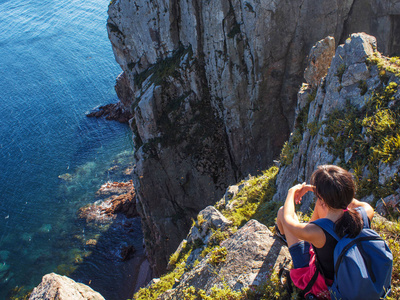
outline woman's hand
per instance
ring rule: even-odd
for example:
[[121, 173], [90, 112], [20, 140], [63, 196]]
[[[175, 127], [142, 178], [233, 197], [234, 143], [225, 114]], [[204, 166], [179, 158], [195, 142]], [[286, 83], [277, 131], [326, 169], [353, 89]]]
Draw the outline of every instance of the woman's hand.
[[299, 184], [298, 184], [289, 189], [289, 193], [292, 193], [294, 198], [295, 203], [297, 204], [301, 203], [302, 198], [306, 193], [311, 191], [312, 192], [314, 191], [314, 187], [313, 185], [309, 185], [304, 182], [305, 183]]

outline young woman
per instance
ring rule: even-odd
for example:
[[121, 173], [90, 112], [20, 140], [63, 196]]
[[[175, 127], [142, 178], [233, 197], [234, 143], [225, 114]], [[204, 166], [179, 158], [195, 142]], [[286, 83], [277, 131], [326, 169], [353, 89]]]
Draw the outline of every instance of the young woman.
[[[364, 208], [371, 222], [374, 212], [371, 206], [367, 203], [354, 199], [355, 193], [355, 185], [351, 173], [337, 166], [331, 165], [324, 165], [318, 167], [311, 177], [311, 184], [298, 184], [289, 189], [287, 197], [284, 205], [278, 212], [277, 221], [277, 229], [280, 235], [285, 235], [293, 263], [293, 269], [305, 268], [299, 273], [304, 273], [305, 277], [312, 277], [313, 272], [308, 272], [309, 264], [315, 255], [326, 282], [333, 281], [334, 275], [334, 259], [333, 254], [337, 241], [327, 232], [316, 225], [311, 223], [300, 223], [295, 212], [295, 204], [300, 203], [303, 196], [308, 192], [313, 192], [317, 198], [313, 214], [310, 222], [322, 218], [327, 218], [335, 223], [335, 231], [339, 237], [345, 236], [354, 237], [358, 235], [363, 227], [363, 222], [361, 217], [355, 208], [360, 207]], [[306, 283], [312, 278], [300, 278], [300, 282]]]

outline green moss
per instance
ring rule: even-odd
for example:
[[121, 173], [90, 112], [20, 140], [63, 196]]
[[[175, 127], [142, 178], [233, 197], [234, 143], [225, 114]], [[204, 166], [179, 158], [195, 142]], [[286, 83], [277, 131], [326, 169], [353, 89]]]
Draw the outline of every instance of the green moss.
[[334, 157], [338, 157], [343, 163], [345, 154], [347, 148], [354, 146], [355, 141], [358, 140], [362, 130], [361, 119], [360, 121], [361, 114], [356, 107], [352, 106], [348, 100], [344, 110], [334, 110], [323, 123], [326, 126], [322, 135], [328, 138], [326, 145], [329, 151]]
[[197, 217], [197, 225], [201, 233], [202, 225], [207, 221], [205, 220], [203, 215], [199, 214]]
[[231, 289], [225, 284], [224, 288], [212, 287], [210, 295], [207, 295], [205, 291], [201, 289], [197, 289], [192, 286], [184, 290], [183, 294], [184, 300], [213, 300], [217, 299], [222, 300], [235, 300], [248, 299], [245, 295], [245, 290], [244, 292], [240, 291], [235, 291]]
[[186, 241], [185, 241], [182, 246], [181, 250], [179, 252], [178, 250], [173, 253], [170, 257], [168, 265], [169, 269], [175, 269], [176, 266], [178, 262], [182, 260], [185, 255], [190, 251], [193, 249], [190, 247], [189, 246]]
[[400, 77], [400, 58], [398, 57], [394, 57], [390, 58], [383, 56], [380, 53], [376, 52], [373, 55], [368, 58], [367, 59], [367, 63], [370, 67], [374, 65], [378, 67], [380, 77], [381, 77], [382, 82], [387, 83], [388, 77], [389, 79], [388, 73], [394, 74], [396, 77]]
[[[380, 162], [391, 163], [400, 158], [400, 108], [396, 105], [389, 105], [395, 100], [394, 96], [397, 92], [399, 86], [394, 82], [388, 82], [387, 84], [383, 83], [380, 87], [376, 89], [368, 100], [366, 106], [361, 110], [353, 106], [347, 101], [345, 109], [333, 111], [324, 122], [326, 126], [323, 134], [326, 138], [326, 142], [321, 141], [327, 148], [328, 152], [334, 156], [340, 158], [342, 167], [346, 169], [353, 169], [358, 189], [357, 192], [357, 197], [361, 198], [372, 194], [378, 199], [387, 196], [398, 184], [396, 180], [387, 183], [383, 185], [379, 184], [379, 176], [378, 172]], [[350, 153], [351, 157], [346, 163], [345, 159], [346, 154]]]
[[303, 299], [299, 297], [299, 290], [295, 287], [293, 294], [290, 296], [285, 288], [281, 283], [278, 274], [275, 270], [271, 270], [267, 276], [265, 282], [256, 288], [249, 296], [250, 299], [258, 299], [265, 300], [274, 299], [278, 300]]
[[207, 256], [207, 254], [208, 254], [216, 248], [216, 246], [210, 245], [209, 245], [203, 249], [200, 255], [201, 258], [203, 258]]
[[262, 175], [249, 179], [241, 190], [232, 200], [233, 206], [232, 210], [223, 210], [222, 214], [233, 222], [233, 226], [240, 226], [256, 215], [259, 215], [259, 211], [264, 210], [264, 207], [271, 205], [269, 203], [275, 193], [276, 189], [275, 182], [278, 171], [278, 167], [273, 167], [263, 172]]
[[212, 229], [212, 233], [213, 232], [207, 245], [205, 246], [200, 255], [201, 258], [204, 258], [208, 253], [212, 252], [220, 246], [221, 242], [227, 239], [230, 235], [229, 231], [226, 230], [222, 231], [221, 229], [217, 229], [217, 230]]
[[211, 254], [209, 258], [208, 259], [208, 263], [209, 263], [215, 267], [222, 263], [226, 261], [226, 257], [228, 253], [226, 248], [218, 246], [211, 251]]
[[311, 136], [315, 136], [318, 132], [321, 127], [321, 124], [317, 121], [312, 122], [308, 123], [306, 127], [307, 127], [308, 130], [309, 128], [310, 134]]
[[281, 166], [285, 166], [291, 164], [291, 163], [293, 160], [294, 156], [297, 152], [296, 153], [297, 147], [295, 150], [292, 144], [287, 141], [284, 144], [280, 154], [280, 160]]
[[213, 245], [220, 245], [221, 242], [225, 240], [229, 237], [229, 233], [225, 230], [218, 229], [216, 230], [212, 229], [212, 235], [210, 238], [210, 239], [209, 243]]
[[346, 69], [346, 66], [343, 62], [338, 68], [336, 74], [335, 74], [339, 79], [340, 84], [342, 82], [342, 78], [344, 73]]
[[193, 55], [192, 48], [190, 47], [186, 48], [181, 44], [177, 50], [173, 53], [171, 57], [168, 57], [159, 61], [134, 77], [134, 82], [137, 87], [141, 87], [142, 83], [151, 76], [150, 82], [151, 82], [157, 85], [161, 84], [165, 78], [170, 76], [175, 77], [179, 76], [178, 69], [182, 58], [187, 54], [191, 56]]

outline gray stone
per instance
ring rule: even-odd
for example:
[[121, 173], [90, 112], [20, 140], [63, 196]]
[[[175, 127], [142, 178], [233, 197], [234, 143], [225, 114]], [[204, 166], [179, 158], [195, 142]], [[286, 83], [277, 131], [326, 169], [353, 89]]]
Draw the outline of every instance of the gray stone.
[[379, 165], [379, 183], [382, 185], [384, 185], [387, 179], [392, 177], [399, 172], [400, 166], [400, 160], [398, 160], [396, 161], [388, 164], [381, 162]]
[[383, 216], [388, 216], [392, 212], [397, 210], [398, 212], [400, 203], [400, 198], [399, 191], [396, 192], [398, 193], [387, 196], [383, 199], [379, 200], [376, 206], [376, 212]]
[[205, 221], [201, 226], [203, 232], [207, 232], [207, 231], [210, 227], [216, 229], [220, 228], [221, 229], [225, 228], [226, 227], [233, 223], [230, 221], [220, 213], [217, 209], [212, 206], [208, 206], [199, 213], [199, 215], [203, 216], [203, 217]]
[[188, 242], [191, 243], [195, 242], [197, 240], [202, 240], [202, 236], [200, 232], [198, 227], [196, 226], [192, 226], [189, 232], [187, 239]]
[[374, 201], [374, 195], [371, 194], [371, 195], [364, 197], [361, 199], [360, 200], [364, 202], [371, 203]]
[[369, 79], [370, 75], [369, 71], [365, 62], [361, 62], [363, 63], [357, 63], [349, 66], [346, 71], [343, 75], [342, 80], [342, 84], [344, 87], [352, 85], [364, 80]]
[[78, 283], [71, 279], [65, 276], [61, 276], [54, 273], [52, 273], [44, 276], [41, 283], [33, 290], [30, 296], [29, 300], [41, 300], [45, 299], [52, 300], [72, 300], [70, 299], [79, 300], [104, 300], [104, 297], [100, 294], [84, 284]]
[[223, 288], [227, 286], [232, 289], [237, 290], [251, 286], [256, 286], [265, 281], [273, 270], [277, 270], [281, 267], [289, 263], [290, 257], [287, 246], [278, 238], [264, 225], [254, 220], [250, 220], [230, 238], [222, 242], [221, 246], [226, 248], [227, 251], [226, 260], [217, 265], [212, 265], [209, 261], [210, 253], [195, 267], [191, 270], [183, 274], [179, 282], [175, 288], [160, 296], [160, 299], [183, 299], [183, 290], [189, 286], [205, 290], [208, 294], [212, 287]]
[[[197, 221], [195, 223], [191, 228], [187, 237], [187, 243], [193, 243], [198, 240], [202, 242], [203, 244], [207, 244], [212, 234], [212, 229], [216, 230], [217, 229], [224, 229], [233, 223], [222, 215], [217, 209], [212, 206], [209, 206], [199, 212], [199, 216]], [[180, 251], [179, 248], [181, 248], [182, 242], [176, 251]], [[201, 222], [198, 221], [200, 218]]]

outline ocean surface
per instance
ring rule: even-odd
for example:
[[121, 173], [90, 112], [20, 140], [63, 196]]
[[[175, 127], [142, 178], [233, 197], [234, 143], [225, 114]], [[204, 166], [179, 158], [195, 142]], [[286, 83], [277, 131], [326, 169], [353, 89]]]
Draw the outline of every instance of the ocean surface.
[[[0, 299], [8, 299], [12, 296], [19, 295], [39, 284], [43, 275], [52, 272], [67, 275], [80, 282], [88, 284], [108, 300], [127, 299], [131, 289], [127, 275], [134, 272], [132, 263], [121, 263], [120, 252], [124, 246], [133, 245], [140, 250], [142, 239], [139, 220], [118, 219], [109, 225], [94, 226], [78, 218], [77, 211], [81, 207], [96, 200], [95, 193], [106, 181], [130, 180], [125, 170], [133, 164], [131, 134], [127, 125], [101, 119], [87, 118], [85, 114], [100, 105], [118, 101], [114, 89], [115, 79], [120, 72], [120, 68], [115, 61], [106, 30], [107, 8], [110, 0], [0, 0], [0, 247]], [[98, 241], [96, 246], [87, 242], [91, 239]], [[122, 230], [129, 226], [129, 232]]]

